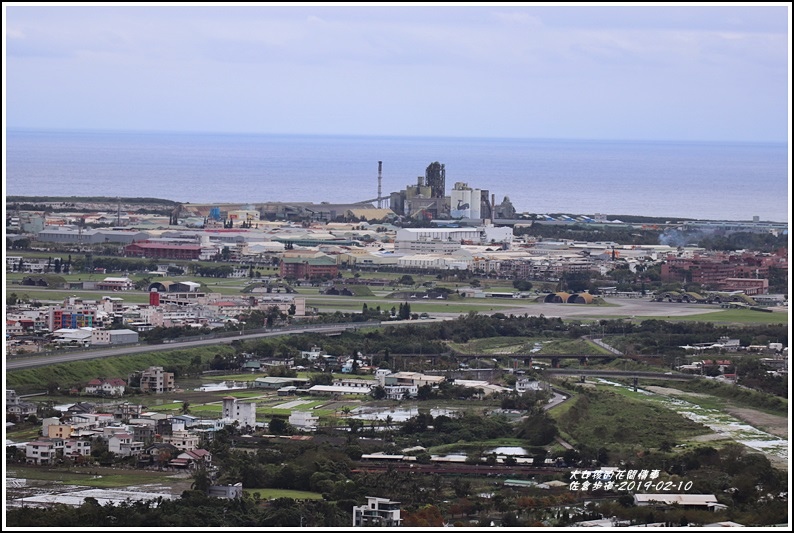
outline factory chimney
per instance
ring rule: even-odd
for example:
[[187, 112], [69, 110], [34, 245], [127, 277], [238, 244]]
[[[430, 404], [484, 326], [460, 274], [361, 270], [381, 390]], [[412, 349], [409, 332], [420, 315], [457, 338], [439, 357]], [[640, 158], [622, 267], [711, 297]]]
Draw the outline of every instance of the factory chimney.
[[490, 216], [491, 220], [491, 224], [492, 224], [494, 219], [495, 219], [495, 206], [496, 208], [495, 199], [495, 194], [492, 194], [491, 197]]
[[378, 187], [377, 202], [377, 206], [379, 209], [382, 208], [382, 161], [378, 161]]

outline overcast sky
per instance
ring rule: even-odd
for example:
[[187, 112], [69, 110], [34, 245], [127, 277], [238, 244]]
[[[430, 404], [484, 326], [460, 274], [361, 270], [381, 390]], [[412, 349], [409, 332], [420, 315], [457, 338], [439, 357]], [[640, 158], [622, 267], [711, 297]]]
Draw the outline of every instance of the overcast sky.
[[279, 6], [265, 5], [37, 6], [4, 3], [4, 118], [7, 127], [128, 130], [598, 139], [787, 141], [789, 132], [790, 64], [790, 9], [787, 4], [712, 6], [599, 6], [465, 5]]

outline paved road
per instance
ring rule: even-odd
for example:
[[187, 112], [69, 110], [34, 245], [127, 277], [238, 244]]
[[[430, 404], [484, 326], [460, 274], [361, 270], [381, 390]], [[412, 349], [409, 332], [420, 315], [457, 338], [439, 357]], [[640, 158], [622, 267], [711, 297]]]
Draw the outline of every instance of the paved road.
[[[661, 319], [713, 312], [717, 312], [722, 309], [715, 306], [658, 302], [640, 299], [612, 298], [606, 300], [611, 306], [578, 305], [574, 304], [541, 304], [535, 303], [519, 304], [509, 308], [497, 307], [492, 311], [507, 314], [538, 316], [542, 314], [547, 317], [576, 318], [650, 316], [657, 316]], [[147, 345], [101, 350], [78, 351], [46, 356], [29, 356], [6, 359], [6, 371], [24, 368], [30, 368], [63, 362], [165, 350], [230, 343], [236, 340], [342, 328], [346, 325], [323, 325], [298, 329], [282, 330], [238, 336], [156, 345]], [[432, 313], [433, 317], [439, 319], [452, 319], [466, 313]], [[410, 321], [415, 324], [432, 323], [432, 320]], [[484, 309], [488, 303], [482, 302]], [[397, 325], [397, 321], [387, 323]]]
[[119, 357], [139, 353], [148, 353], [157, 351], [178, 350], [201, 346], [228, 344], [238, 340], [313, 332], [319, 332], [338, 331], [344, 329], [355, 329], [359, 327], [367, 327], [366, 323], [358, 324], [328, 324], [287, 329], [217, 338], [150, 345], [140, 345], [94, 350], [78, 350], [55, 355], [37, 356], [20, 356], [5, 359], [5, 371], [44, 366], [52, 364], [107, 357]]

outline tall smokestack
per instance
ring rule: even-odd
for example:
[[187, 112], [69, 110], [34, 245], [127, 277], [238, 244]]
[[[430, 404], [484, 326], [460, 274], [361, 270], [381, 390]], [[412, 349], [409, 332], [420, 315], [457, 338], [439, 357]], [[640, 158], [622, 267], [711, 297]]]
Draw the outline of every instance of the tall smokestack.
[[490, 214], [491, 224], [495, 218], [495, 194], [491, 194], [491, 198]]
[[378, 186], [377, 203], [377, 207], [382, 209], [382, 161], [378, 161]]

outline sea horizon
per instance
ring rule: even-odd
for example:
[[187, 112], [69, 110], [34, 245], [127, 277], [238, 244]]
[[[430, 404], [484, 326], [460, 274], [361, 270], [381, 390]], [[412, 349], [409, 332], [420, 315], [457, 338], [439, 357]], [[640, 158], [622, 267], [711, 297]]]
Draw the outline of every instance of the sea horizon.
[[40, 128], [7, 128], [6, 149], [6, 196], [85, 196], [179, 198], [189, 203], [302, 202], [356, 203], [377, 200], [377, 161], [383, 161], [382, 196], [387, 207], [389, 194], [414, 185], [434, 160], [445, 164], [447, 195], [457, 181], [488, 192], [499, 203], [508, 196], [518, 213], [570, 213], [720, 220], [760, 220], [780, 222], [789, 221], [789, 175], [786, 142], [569, 139], [323, 134], [232, 133]]

